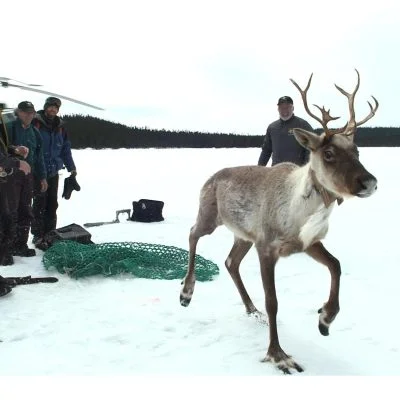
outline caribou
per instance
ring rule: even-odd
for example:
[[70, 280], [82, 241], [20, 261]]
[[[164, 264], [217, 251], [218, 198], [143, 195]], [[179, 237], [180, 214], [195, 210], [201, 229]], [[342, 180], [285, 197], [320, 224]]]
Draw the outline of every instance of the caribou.
[[272, 167], [254, 166], [241, 166], [222, 169], [209, 178], [201, 188], [198, 213], [195, 224], [190, 228], [188, 269], [181, 285], [180, 302], [182, 306], [189, 306], [195, 288], [195, 259], [197, 242], [202, 236], [212, 234], [217, 227], [223, 225], [235, 234], [233, 246], [226, 260], [225, 265], [239, 292], [247, 313], [258, 316], [262, 315], [254, 305], [244, 285], [239, 272], [240, 263], [254, 244], [258, 255], [265, 298], [265, 305], [268, 318], [269, 344], [264, 361], [270, 362], [285, 374], [290, 374], [294, 369], [301, 373], [305, 369], [283, 350], [279, 341], [277, 326], [277, 313], [278, 305], [275, 283], [275, 267], [279, 258], [302, 252], [328, 268], [331, 278], [330, 290], [328, 299], [319, 310], [319, 332], [325, 336], [329, 335], [329, 328], [339, 311], [339, 292], [341, 269], [340, 263], [324, 246], [321, 241], [327, 234], [329, 217], [335, 204], [352, 197], [367, 198], [377, 190], [377, 180], [360, 162], [357, 147], [354, 142], [357, 127], [365, 123], [374, 116], [379, 104], [373, 95], [374, 105], [369, 102], [370, 112], [363, 120], [356, 122], [354, 102], [360, 83], [360, 74], [356, 69], [357, 83], [353, 92], [349, 93], [335, 84], [340, 93], [347, 97], [350, 117], [342, 129], [328, 129], [328, 123], [338, 118], [330, 116], [330, 111], [315, 105], [321, 112], [321, 118], [310, 111], [307, 100], [307, 93], [310, 87], [313, 73], [309, 79], [304, 91], [294, 80], [290, 79], [301, 95], [305, 111], [322, 126], [323, 132], [318, 134], [295, 127], [291, 132], [299, 143], [310, 151], [309, 163], [301, 167], [291, 163], [281, 163]]

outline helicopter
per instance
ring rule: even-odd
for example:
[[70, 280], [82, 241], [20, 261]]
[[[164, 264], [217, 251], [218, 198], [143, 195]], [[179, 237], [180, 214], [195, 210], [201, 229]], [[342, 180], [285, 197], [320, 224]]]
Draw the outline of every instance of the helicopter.
[[[37, 88], [43, 86], [38, 84], [26, 83], [10, 78], [4, 77], [0, 77], [0, 87], [5, 88], [11, 87], [34, 92], [48, 95], [53, 96], [85, 106], [98, 110], [104, 110], [104, 109], [94, 105], [59, 94], [43, 90]], [[3, 125], [10, 121], [15, 120], [15, 109], [8, 107], [6, 103], [0, 102], [0, 125]]]

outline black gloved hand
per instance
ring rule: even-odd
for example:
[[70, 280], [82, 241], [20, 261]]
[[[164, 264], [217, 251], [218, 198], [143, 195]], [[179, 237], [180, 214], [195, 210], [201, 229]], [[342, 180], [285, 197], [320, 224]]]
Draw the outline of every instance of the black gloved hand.
[[11, 286], [4, 284], [0, 284], [0, 297], [5, 295], [11, 292], [12, 290], [12, 286]]
[[2, 277], [0, 274], [0, 297], [5, 295], [11, 292], [12, 288], [16, 286], [16, 285], [11, 282], [7, 281], [7, 279]]

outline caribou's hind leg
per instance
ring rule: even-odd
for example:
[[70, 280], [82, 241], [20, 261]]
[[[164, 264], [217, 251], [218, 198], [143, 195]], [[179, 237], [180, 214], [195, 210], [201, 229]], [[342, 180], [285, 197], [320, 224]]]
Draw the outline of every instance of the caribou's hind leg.
[[239, 271], [240, 264], [243, 259], [250, 249], [254, 243], [235, 237], [234, 243], [232, 248], [225, 262], [225, 265], [237, 288], [244, 304], [248, 314], [253, 314], [259, 317], [263, 316], [256, 308], [250, 298], [241, 278]]
[[325, 336], [329, 336], [329, 326], [335, 318], [339, 311], [339, 291], [341, 270], [340, 263], [335, 257], [328, 252], [321, 242], [317, 242], [309, 247], [305, 252], [314, 259], [328, 267], [331, 275], [331, 286], [328, 300], [319, 311], [319, 329], [321, 334]]
[[215, 201], [214, 192], [205, 190], [202, 194], [199, 211], [196, 223], [190, 230], [189, 241], [189, 256], [188, 269], [185, 277], [182, 283], [182, 287], [180, 293], [180, 301], [181, 305], [187, 307], [191, 300], [195, 285], [195, 261], [196, 249], [198, 241], [202, 236], [213, 233], [218, 225], [217, 218], [218, 215], [217, 202]]

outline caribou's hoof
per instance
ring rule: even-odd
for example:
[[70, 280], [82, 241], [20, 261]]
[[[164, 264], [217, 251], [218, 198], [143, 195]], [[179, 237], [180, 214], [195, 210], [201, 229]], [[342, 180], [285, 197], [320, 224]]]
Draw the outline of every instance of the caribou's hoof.
[[330, 325], [335, 318], [337, 313], [333, 315], [329, 316], [328, 312], [323, 308], [318, 309], [319, 317], [319, 322], [318, 327], [321, 334], [321, 335], [325, 336], [329, 336], [329, 329]]
[[190, 304], [194, 290], [195, 284], [195, 282], [193, 281], [186, 282], [185, 278], [181, 283], [180, 298], [180, 304], [185, 307], [186, 307]]
[[323, 323], [320, 320], [318, 327], [321, 334], [321, 335], [325, 336], [329, 336], [329, 324], [328, 326]]
[[191, 297], [187, 297], [186, 295], [182, 294], [180, 294], [180, 302], [181, 306], [187, 307], [190, 303], [191, 301]]
[[285, 374], [291, 374], [291, 369], [295, 369], [298, 373], [304, 372], [304, 368], [302, 367], [291, 358], [293, 357], [288, 356], [282, 351], [275, 357], [267, 354], [267, 356], [261, 361], [266, 362], [270, 362], [273, 364], [281, 371]]
[[264, 325], [268, 325], [268, 319], [266, 315], [257, 310], [253, 311], [246, 314], [250, 317], [254, 319], [259, 323]]

